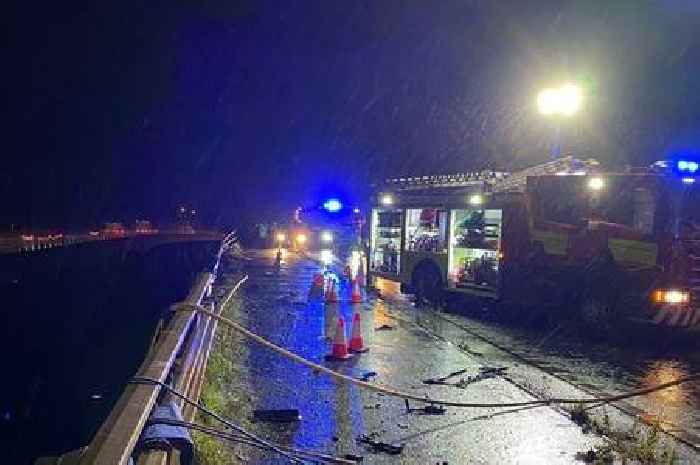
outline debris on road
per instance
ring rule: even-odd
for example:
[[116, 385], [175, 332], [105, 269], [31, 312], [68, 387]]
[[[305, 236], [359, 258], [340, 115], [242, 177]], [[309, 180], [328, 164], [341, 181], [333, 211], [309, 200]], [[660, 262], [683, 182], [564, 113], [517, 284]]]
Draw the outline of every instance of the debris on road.
[[465, 368], [451, 373], [443, 377], [439, 378], [432, 378], [423, 380], [423, 384], [430, 384], [428, 385], [437, 384], [447, 384], [446, 381], [451, 378], [465, 373], [469, 370]]
[[442, 385], [458, 387], [463, 389], [476, 382], [504, 375], [508, 367], [480, 367], [478, 374], [461, 379], [454, 383], [447, 383], [448, 380], [456, 376], [466, 373], [468, 369], [458, 370], [440, 378], [432, 378], [423, 380], [423, 384], [432, 385]]
[[357, 442], [364, 445], [368, 446], [369, 450], [376, 453], [381, 452], [386, 453], [390, 455], [398, 455], [402, 453], [404, 446], [402, 445], [394, 445], [375, 440], [373, 435], [362, 435], [357, 437]]
[[387, 331], [396, 329], [392, 326], [387, 324], [384, 324], [374, 329], [377, 331]]
[[267, 422], [286, 423], [301, 421], [301, 416], [298, 409], [280, 409], [276, 410], [255, 410], [253, 413], [254, 420]]
[[377, 373], [373, 371], [367, 371], [369, 372], [365, 372], [362, 376], [357, 378], [359, 380], [365, 382], [367, 382], [372, 378], [378, 375], [377, 374]]
[[406, 411], [408, 413], [422, 413], [426, 415], [441, 415], [445, 414], [446, 410], [445, 408], [439, 405], [430, 404], [421, 408], [411, 408], [410, 404], [408, 399], [404, 399], [405, 403]]
[[352, 454], [345, 454], [343, 457], [343, 458], [357, 462], [362, 462], [363, 460], [363, 456]]

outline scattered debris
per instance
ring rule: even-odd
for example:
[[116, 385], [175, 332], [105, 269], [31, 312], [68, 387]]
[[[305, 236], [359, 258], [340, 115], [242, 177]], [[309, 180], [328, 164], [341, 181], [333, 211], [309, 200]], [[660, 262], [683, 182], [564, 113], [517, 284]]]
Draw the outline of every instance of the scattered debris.
[[360, 380], [364, 382], [367, 382], [372, 378], [378, 375], [377, 374], [377, 373], [373, 371], [367, 371], [369, 372], [366, 372], [360, 377], [356, 379]]
[[480, 367], [478, 374], [461, 379], [454, 383], [448, 383], [447, 380], [454, 377], [465, 373], [468, 369], [459, 370], [451, 373], [446, 376], [439, 378], [432, 378], [423, 380], [423, 384], [434, 385], [443, 385], [452, 386], [464, 389], [469, 385], [476, 382], [504, 375], [508, 367], [486, 367]]
[[447, 384], [445, 381], [455, 376], [457, 376], [465, 373], [469, 370], [465, 369], [459, 370], [451, 373], [443, 377], [439, 378], [432, 378], [424, 380], [423, 379], [423, 384], [430, 384], [428, 385], [437, 384]]
[[375, 453], [382, 452], [386, 453], [390, 455], [398, 455], [402, 453], [404, 446], [402, 445], [394, 445], [375, 440], [373, 435], [361, 435], [356, 439], [359, 444], [363, 444], [369, 447], [370, 450]]
[[299, 410], [295, 409], [282, 409], [278, 410], [255, 410], [253, 413], [254, 420], [259, 421], [272, 422], [285, 423], [301, 421]]
[[408, 413], [422, 413], [426, 415], [441, 415], [445, 414], [446, 410], [445, 408], [439, 405], [430, 404], [425, 406], [421, 408], [411, 408], [408, 399], [404, 399], [405, 403], [406, 411]]
[[346, 454], [342, 457], [345, 458], [345, 459], [357, 462], [362, 462], [363, 460], [363, 456], [352, 454]]
[[409, 425], [403, 424], [399, 424], [401, 423], [397, 424], [397, 428], [398, 427], [401, 429], [408, 429]]
[[392, 326], [387, 324], [384, 324], [374, 329], [377, 331], [387, 331], [396, 329]]
[[365, 405], [364, 408], [369, 410], [373, 409], [377, 409], [381, 408], [381, 403], [376, 403], [373, 405]]

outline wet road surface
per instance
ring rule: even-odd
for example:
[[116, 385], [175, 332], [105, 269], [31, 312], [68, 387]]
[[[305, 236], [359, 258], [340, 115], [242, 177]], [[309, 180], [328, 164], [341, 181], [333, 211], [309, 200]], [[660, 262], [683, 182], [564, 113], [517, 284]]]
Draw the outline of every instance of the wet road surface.
[[[576, 455], [600, 442], [598, 438], [586, 435], [561, 412], [545, 407], [507, 412], [495, 409], [466, 409], [448, 408], [444, 415], [426, 415], [406, 412], [403, 401], [364, 390], [314, 372], [226, 329], [218, 332], [217, 352], [226, 360], [224, 374], [219, 381], [223, 391], [222, 409], [245, 427], [264, 437], [285, 445], [337, 455], [354, 454], [364, 456], [364, 463], [391, 464], [506, 464], [521, 465], [578, 463]], [[306, 301], [313, 273], [320, 269], [316, 262], [290, 255], [279, 273], [273, 269], [273, 251], [251, 251], [245, 270], [251, 277], [227, 315], [263, 337], [308, 359], [358, 378], [370, 371], [378, 373], [371, 381], [418, 395], [465, 402], [515, 402], [533, 400], [534, 396], [501, 376], [478, 378], [481, 369], [491, 364], [420, 326], [406, 301], [372, 298], [362, 304], [350, 305], [348, 288], [340, 290], [341, 303], [327, 305], [319, 301]], [[329, 337], [334, 334], [338, 316], [344, 317], [349, 335], [353, 312], [361, 314], [363, 337], [371, 352], [355, 356], [350, 362], [323, 362], [330, 349]], [[303, 421], [291, 424], [254, 423], [251, 419], [253, 409], [284, 409], [299, 408]], [[287, 463], [287, 459], [235, 445], [227, 456], [234, 463]], [[400, 456], [371, 452], [355, 441], [358, 436], [374, 433], [381, 442], [406, 445]], [[423, 384], [421, 380], [440, 377], [459, 370], [473, 381], [461, 387]], [[234, 280], [224, 275], [221, 281], [225, 286]], [[384, 325], [393, 329], [376, 330]]]

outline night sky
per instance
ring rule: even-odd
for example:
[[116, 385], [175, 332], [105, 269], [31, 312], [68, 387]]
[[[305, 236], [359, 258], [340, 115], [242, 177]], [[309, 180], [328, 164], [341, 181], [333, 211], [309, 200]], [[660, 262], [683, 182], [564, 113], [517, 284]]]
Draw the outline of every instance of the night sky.
[[355, 202], [365, 198], [371, 180], [393, 175], [442, 173], [486, 168], [509, 169], [547, 159], [554, 122], [537, 114], [534, 102], [538, 89], [567, 79], [584, 83], [590, 94], [582, 113], [562, 124], [563, 150], [584, 157], [595, 157], [609, 166], [645, 163], [682, 152], [700, 151], [700, 3], [696, 0], [640, 0], [278, 1], [174, 1], [162, 2], [94, 2], [81, 6], [73, 2], [28, 3], [9, 13], [10, 46], [4, 65], [7, 118], [0, 178], [2, 225], [77, 227], [144, 216], [165, 223], [180, 201], [197, 207], [205, 223], [231, 225], [260, 216], [271, 216], [334, 191]]

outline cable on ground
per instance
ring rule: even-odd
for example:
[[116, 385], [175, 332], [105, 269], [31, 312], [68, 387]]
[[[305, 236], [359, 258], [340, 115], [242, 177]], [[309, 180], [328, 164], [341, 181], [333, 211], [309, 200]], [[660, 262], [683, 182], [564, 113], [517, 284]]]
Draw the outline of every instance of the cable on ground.
[[[238, 442], [265, 450], [268, 449], [260, 444], [252, 441], [245, 437], [228, 431], [214, 428], [206, 425], [170, 419], [159, 419], [152, 422], [152, 424], [161, 424], [182, 427], [201, 432], [216, 437], [234, 442]], [[280, 448], [300, 458], [307, 459], [315, 462], [330, 463], [336, 463], [346, 465], [355, 465], [356, 461], [340, 458], [325, 454], [316, 452], [292, 448], [279, 445]]]
[[612, 396], [585, 399], [555, 398], [516, 402], [492, 403], [477, 403], [459, 402], [423, 397], [413, 394], [404, 392], [392, 387], [387, 387], [362, 381], [335, 371], [304, 358], [267, 340], [235, 322], [225, 317], [217, 315], [200, 306], [192, 304], [185, 304], [180, 307], [178, 311], [196, 311], [207, 315], [213, 318], [273, 351], [300, 364], [304, 365], [317, 372], [323, 373], [341, 381], [352, 384], [365, 389], [393, 397], [436, 405], [465, 408], [502, 408], [521, 407], [537, 405], [564, 404], [578, 404], [611, 403], [630, 398], [642, 396], [688, 382], [700, 379], [700, 373], [694, 374], [654, 386]]

